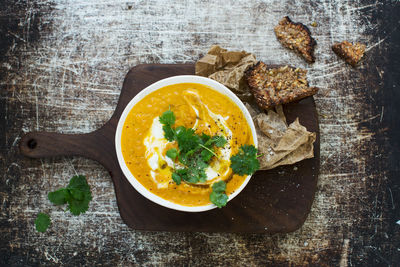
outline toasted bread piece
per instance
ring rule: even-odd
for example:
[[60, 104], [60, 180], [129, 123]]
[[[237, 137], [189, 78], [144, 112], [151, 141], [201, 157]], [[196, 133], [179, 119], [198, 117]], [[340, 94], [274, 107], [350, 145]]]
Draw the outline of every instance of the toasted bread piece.
[[269, 67], [264, 63], [260, 61], [255, 65], [246, 70], [245, 76], [251, 91], [258, 105], [263, 109], [268, 109], [277, 105], [288, 103], [313, 95], [319, 90], [315, 87], [309, 87], [306, 77], [307, 71], [303, 69], [286, 66], [282, 67]]
[[354, 67], [356, 66], [363, 56], [365, 51], [366, 46], [363, 44], [357, 42], [353, 44], [347, 41], [344, 41], [340, 43], [336, 43], [332, 45], [332, 49], [338, 56], [342, 58], [348, 63]]
[[299, 54], [309, 63], [315, 63], [314, 49], [316, 42], [311, 36], [309, 29], [301, 23], [296, 23], [292, 22], [288, 16], [285, 16], [274, 29], [276, 35], [281, 44], [286, 47], [295, 51]]

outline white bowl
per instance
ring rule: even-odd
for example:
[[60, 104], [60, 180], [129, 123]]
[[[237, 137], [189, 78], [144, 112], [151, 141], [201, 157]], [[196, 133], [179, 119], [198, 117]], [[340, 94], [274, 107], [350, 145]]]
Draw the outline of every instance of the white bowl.
[[[229, 89], [223, 85], [211, 79], [199, 76], [189, 75], [183, 75], [179, 76], [175, 76], [161, 80], [150, 85], [137, 94], [128, 104], [125, 108], [119, 120], [116, 131], [115, 140], [116, 151], [119, 164], [125, 176], [133, 187], [142, 195], [148, 199], [162, 206], [180, 211], [193, 212], [198, 212], [210, 210], [217, 207], [213, 204], [190, 207], [174, 203], [164, 199], [156, 195], [144, 187], [133, 175], [127, 166], [123, 157], [121, 146], [121, 138], [123, 126], [128, 115], [134, 106], [147, 95], [163, 87], [170, 85], [184, 83], [196, 83], [205, 85], [226, 96], [232, 100], [241, 110], [250, 126], [255, 146], [257, 148], [257, 138], [254, 124], [252, 120], [249, 112], [240, 99]], [[240, 193], [250, 180], [251, 175], [249, 175], [238, 189], [233, 194], [229, 195], [228, 201], [232, 200], [237, 195]]]

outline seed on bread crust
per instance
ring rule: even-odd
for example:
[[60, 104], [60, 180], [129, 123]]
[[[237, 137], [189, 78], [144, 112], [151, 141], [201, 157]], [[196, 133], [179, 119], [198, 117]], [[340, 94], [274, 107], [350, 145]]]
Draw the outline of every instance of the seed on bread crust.
[[269, 67], [264, 63], [260, 61], [255, 65], [246, 70], [245, 76], [251, 91], [258, 105], [263, 109], [268, 109], [277, 105], [283, 104], [299, 100], [306, 97], [313, 95], [319, 90], [315, 87], [309, 87], [308, 82], [306, 78], [307, 70], [288, 66], [280, 67]]
[[340, 43], [336, 43], [332, 45], [332, 49], [338, 56], [342, 58], [348, 63], [354, 67], [356, 66], [363, 56], [365, 51], [366, 46], [363, 44], [357, 42], [353, 44], [347, 41], [344, 41]]
[[306, 26], [301, 23], [296, 23], [292, 22], [288, 16], [285, 16], [274, 29], [276, 35], [281, 44], [286, 47], [295, 51], [299, 54], [309, 63], [315, 63], [314, 50], [316, 42], [312, 37], [309, 30]]

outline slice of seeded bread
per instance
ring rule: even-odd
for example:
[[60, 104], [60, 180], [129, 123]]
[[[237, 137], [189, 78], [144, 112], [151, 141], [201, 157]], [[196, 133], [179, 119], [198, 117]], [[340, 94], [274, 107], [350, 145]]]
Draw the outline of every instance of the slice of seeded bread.
[[315, 63], [314, 49], [316, 42], [311, 36], [309, 29], [301, 23], [296, 23], [292, 22], [290, 18], [287, 16], [285, 16], [274, 29], [276, 35], [281, 44], [286, 47], [293, 50], [299, 54], [309, 63]]
[[365, 51], [366, 46], [363, 44], [357, 42], [353, 44], [347, 41], [344, 41], [340, 43], [336, 43], [332, 45], [332, 49], [339, 57], [343, 58], [346, 62], [354, 67], [356, 66], [363, 56]]
[[288, 103], [313, 95], [319, 90], [315, 87], [309, 87], [306, 77], [307, 71], [303, 69], [286, 66], [280, 67], [268, 66], [264, 63], [260, 61], [255, 65], [246, 70], [245, 77], [252, 93], [258, 105], [263, 109], [268, 109], [277, 105]]

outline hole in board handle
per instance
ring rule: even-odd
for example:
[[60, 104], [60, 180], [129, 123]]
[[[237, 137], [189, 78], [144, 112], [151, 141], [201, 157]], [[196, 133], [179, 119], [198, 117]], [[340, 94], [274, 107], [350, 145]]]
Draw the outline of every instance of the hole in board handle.
[[36, 148], [37, 144], [37, 141], [34, 139], [30, 139], [29, 141], [28, 139], [27, 146], [31, 149], [32, 149]]

